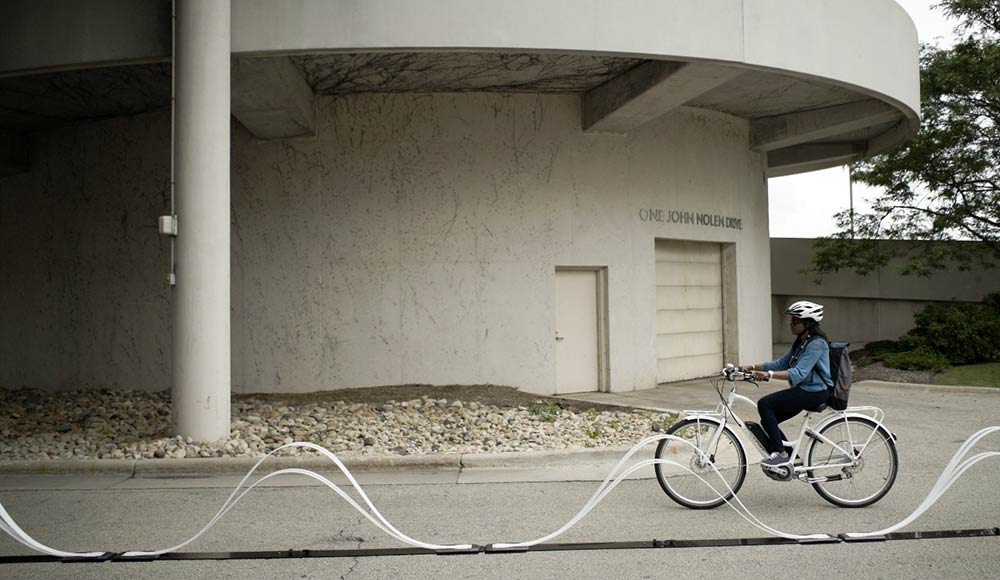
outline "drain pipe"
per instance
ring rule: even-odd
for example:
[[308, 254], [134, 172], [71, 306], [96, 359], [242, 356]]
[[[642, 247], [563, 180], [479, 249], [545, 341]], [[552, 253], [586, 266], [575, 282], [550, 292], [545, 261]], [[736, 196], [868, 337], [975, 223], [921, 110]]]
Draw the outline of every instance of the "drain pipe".
[[176, 53], [176, 0], [171, 0], [171, 81], [170, 104], [170, 138], [169, 193], [170, 202], [169, 215], [159, 216], [159, 234], [169, 238], [170, 246], [170, 255], [169, 268], [166, 278], [166, 283], [172, 288], [176, 283], [176, 274], [175, 241], [177, 234], [177, 218], [175, 206], [175, 143], [176, 121], [176, 66], [174, 57]]

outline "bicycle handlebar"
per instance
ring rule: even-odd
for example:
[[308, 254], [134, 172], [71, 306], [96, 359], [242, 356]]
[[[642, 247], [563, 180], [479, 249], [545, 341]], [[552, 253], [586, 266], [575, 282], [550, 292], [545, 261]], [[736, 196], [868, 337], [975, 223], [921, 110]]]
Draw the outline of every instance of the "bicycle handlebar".
[[754, 382], [754, 375], [753, 371], [748, 371], [737, 368], [731, 363], [727, 363], [721, 372], [727, 381], [733, 381], [740, 380], [750, 382]]

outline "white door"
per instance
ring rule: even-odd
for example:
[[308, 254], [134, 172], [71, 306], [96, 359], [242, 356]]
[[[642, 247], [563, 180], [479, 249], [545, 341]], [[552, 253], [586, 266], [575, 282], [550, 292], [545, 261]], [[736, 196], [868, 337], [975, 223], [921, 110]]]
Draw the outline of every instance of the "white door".
[[556, 352], [556, 393], [597, 391], [599, 386], [598, 343], [598, 272], [592, 271], [556, 270], [556, 326], [555, 330]]
[[720, 244], [666, 240], [657, 240], [655, 245], [656, 261], [656, 310], [658, 382], [663, 383], [707, 376], [718, 372], [723, 363], [722, 249]]

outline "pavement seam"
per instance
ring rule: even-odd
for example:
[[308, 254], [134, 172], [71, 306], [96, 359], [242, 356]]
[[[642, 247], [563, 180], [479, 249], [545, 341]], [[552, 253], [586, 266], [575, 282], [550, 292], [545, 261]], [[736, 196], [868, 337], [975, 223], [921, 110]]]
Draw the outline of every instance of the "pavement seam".
[[[346, 580], [357, 568], [360, 564], [360, 556], [356, 556], [352, 558], [352, 562], [347, 572], [340, 576], [340, 580]], [[357, 542], [357, 549], [361, 549], [365, 540], [364, 538], [359, 535], [352, 538], [346, 538], [344, 533], [347, 528], [345, 527], [338, 532], [338, 535], [345, 539], [353, 540]], [[365, 522], [367, 518], [362, 515], [358, 517], [356, 525], [360, 525]]]
[[[259, 457], [242, 457], [238, 458], [188, 458], [164, 460], [149, 459], [131, 460], [126, 463], [110, 463], [105, 459], [94, 459], [0, 462], [0, 475], [67, 475], [71, 476], [116, 475], [129, 479], [243, 474], [258, 462]], [[548, 465], [592, 463], [602, 464], [607, 461], [604, 454], [622, 452], [625, 447], [602, 447], [503, 453], [459, 454], [451, 460], [436, 454], [417, 456], [342, 458], [352, 472], [388, 472], [414, 469], [455, 470], [457, 478], [468, 469], [498, 469], [502, 470], [531, 468], [537, 459]], [[290, 456], [273, 459], [260, 473], [290, 467], [318, 470], [330, 470], [332, 466], [325, 458], [309, 456]]]

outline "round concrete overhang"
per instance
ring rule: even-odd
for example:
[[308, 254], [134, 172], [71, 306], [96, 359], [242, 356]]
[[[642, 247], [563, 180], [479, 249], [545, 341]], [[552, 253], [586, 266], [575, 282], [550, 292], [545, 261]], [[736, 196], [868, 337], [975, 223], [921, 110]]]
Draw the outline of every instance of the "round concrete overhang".
[[[768, 154], [768, 175], [784, 175], [839, 165], [878, 153], [911, 138], [919, 124], [918, 44], [915, 28], [905, 11], [892, 0], [619, 0], [613, 3], [594, 0], [436, 0], [432, 5], [404, 0], [242, 0], [232, 4], [234, 115], [260, 137], [278, 138], [289, 135], [274, 119], [294, 118], [291, 125], [309, 127], [298, 115], [304, 99], [355, 92], [459, 91], [580, 93], [582, 128], [587, 131], [626, 132], [679, 106], [716, 110], [748, 120], [751, 148]], [[169, 98], [170, 2], [163, 0], [101, 0], [79, 4], [47, 0], [15, 0], [0, 7], [0, 101], [0, 129], [24, 131], [62, 121], [136, 112], [164, 107]], [[260, 111], [260, 96], [299, 84], [295, 98], [269, 95], [264, 122], [247, 111]], [[80, 99], [91, 86], [101, 98]], [[258, 99], [240, 107], [240, 97]]]

